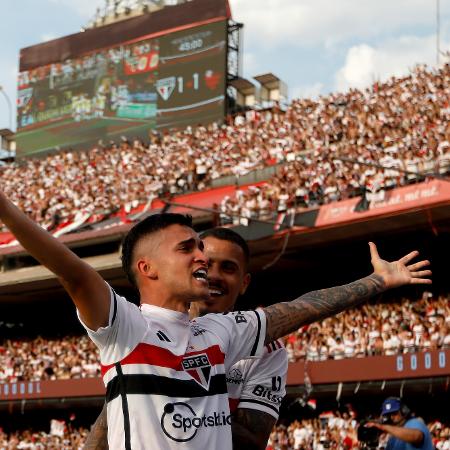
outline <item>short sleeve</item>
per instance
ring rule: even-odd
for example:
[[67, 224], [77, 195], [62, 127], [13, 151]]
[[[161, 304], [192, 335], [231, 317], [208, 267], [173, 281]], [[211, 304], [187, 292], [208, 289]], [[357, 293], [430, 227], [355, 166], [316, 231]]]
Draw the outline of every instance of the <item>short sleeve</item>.
[[422, 420], [415, 418], [408, 420], [405, 424], [405, 428], [412, 429], [416, 429], [423, 432], [427, 431], [427, 428], [425, 424]]
[[242, 359], [259, 357], [263, 354], [266, 331], [266, 318], [262, 309], [258, 309], [254, 311], [236, 312], [221, 314], [209, 314], [195, 320], [201, 323], [210, 329], [219, 339], [222, 344], [222, 348], [225, 354], [225, 362], [226, 370], [229, 370], [233, 364]]
[[421, 431], [423, 433], [424, 441], [424, 442], [427, 441], [427, 438], [430, 434], [427, 426], [424, 421], [420, 418], [413, 418], [409, 420], [405, 423], [405, 428], [414, 429]]
[[90, 338], [99, 349], [101, 363], [105, 365], [113, 364], [121, 360], [131, 352], [143, 338], [147, 330], [147, 323], [137, 306], [128, 301], [123, 297], [116, 294], [114, 290], [110, 286], [111, 297], [109, 323], [107, 327], [102, 327], [95, 331], [90, 329], [82, 320], [78, 312], [78, 317], [81, 323], [86, 330]]
[[259, 359], [252, 361], [252, 365], [248, 372], [239, 401], [238, 408], [254, 409], [271, 415], [278, 420], [280, 404], [286, 393], [286, 384], [288, 365], [288, 360], [286, 351], [282, 344], [277, 341], [267, 345], [265, 354]]

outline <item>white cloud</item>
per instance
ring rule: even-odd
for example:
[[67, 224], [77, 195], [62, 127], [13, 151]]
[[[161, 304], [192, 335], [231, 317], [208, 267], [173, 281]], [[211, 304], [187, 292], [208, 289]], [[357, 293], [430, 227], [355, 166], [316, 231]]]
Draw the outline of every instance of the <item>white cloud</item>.
[[[365, 38], [388, 34], [406, 27], [416, 28], [422, 26], [434, 27], [435, 19], [434, 2], [428, 0], [359, 0], [293, 0], [230, 0], [234, 18], [247, 24], [245, 35], [252, 43], [261, 47], [270, 47], [288, 43], [300, 46], [319, 45], [333, 46], [343, 41], [357, 37]], [[441, 2], [441, 13], [443, 17], [450, 15], [450, 2]]]
[[[377, 46], [372, 46], [365, 44], [356, 45], [348, 49], [344, 66], [337, 71], [335, 78], [335, 88], [340, 91], [345, 90], [351, 87], [363, 88], [368, 86], [376, 80], [384, 80], [391, 76], [400, 76], [408, 73], [411, 68], [418, 64], [424, 63], [433, 66], [436, 62], [435, 36], [418, 37], [414, 36], [402, 36], [395, 39], [388, 40]], [[449, 48], [448, 43], [443, 43], [444, 48]]]

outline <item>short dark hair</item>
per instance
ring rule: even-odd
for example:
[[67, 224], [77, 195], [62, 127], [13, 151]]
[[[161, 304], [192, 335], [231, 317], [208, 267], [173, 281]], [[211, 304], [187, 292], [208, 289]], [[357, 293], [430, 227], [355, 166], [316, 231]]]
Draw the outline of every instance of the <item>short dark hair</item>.
[[137, 243], [144, 237], [173, 225], [180, 225], [193, 228], [192, 217], [188, 215], [177, 214], [173, 213], [165, 213], [151, 215], [139, 222], [130, 229], [124, 238], [122, 244], [122, 253], [121, 257], [122, 261], [122, 267], [128, 279], [134, 287], [137, 287], [136, 279], [133, 270], [133, 254]]
[[246, 267], [246, 271], [249, 264], [250, 258], [250, 251], [247, 243], [241, 235], [229, 228], [219, 227], [215, 228], [212, 228], [200, 233], [200, 238], [204, 239], [208, 237], [212, 237], [217, 239], [231, 242], [237, 245], [242, 249], [244, 256]]

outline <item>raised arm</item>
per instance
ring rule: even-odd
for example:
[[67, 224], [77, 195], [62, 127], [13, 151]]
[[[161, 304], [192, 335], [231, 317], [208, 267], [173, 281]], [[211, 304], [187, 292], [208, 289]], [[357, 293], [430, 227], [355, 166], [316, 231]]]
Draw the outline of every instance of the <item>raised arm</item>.
[[110, 294], [108, 286], [96, 271], [78, 257], [64, 245], [30, 219], [0, 192], [0, 218], [24, 248], [38, 261], [56, 275], [73, 300], [80, 313], [82, 319], [88, 327], [95, 330], [102, 326], [107, 325], [109, 316]]
[[412, 252], [397, 261], [389, 262], [382, 260], [378, 254], [375, 244], [370, 242], [371, 261], [374, 269], [374, 274], [346, 285], [315, 291], [305, 294], [293, 301], [275, 304], [264, 309], [267, 320], [266, 343], [271, 342], [296, 330], [300, 327], [336, 314], [342, 311], [355, 306], [376, 295], [389, 289], [409, 284], [431, 284], [431, 279], [425, 278], [431, 275], [431, 270], [420, 270], [430, 265], [427, 260], [409, 264], [418, 254], [417, 250]]

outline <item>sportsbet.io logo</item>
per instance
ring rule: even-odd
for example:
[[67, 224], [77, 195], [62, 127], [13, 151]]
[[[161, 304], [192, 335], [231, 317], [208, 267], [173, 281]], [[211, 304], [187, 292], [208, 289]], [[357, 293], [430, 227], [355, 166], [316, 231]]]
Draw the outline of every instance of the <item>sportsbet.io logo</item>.
[[219, 413], [215, 412], [209, 415], [198, 416], [190, 405], [183, 402], [176, 402], [174, 403], [169, 403], [164, 406], [164, 411], [161, 418], [161, 427], [165, 435], [172, 440], [178, 442], [186, 442], [192, 440], [196, 435], [199, 429], [203, 427], [207, 428], [210, 427], [231, 426], [231, 415], [223, 411]]

